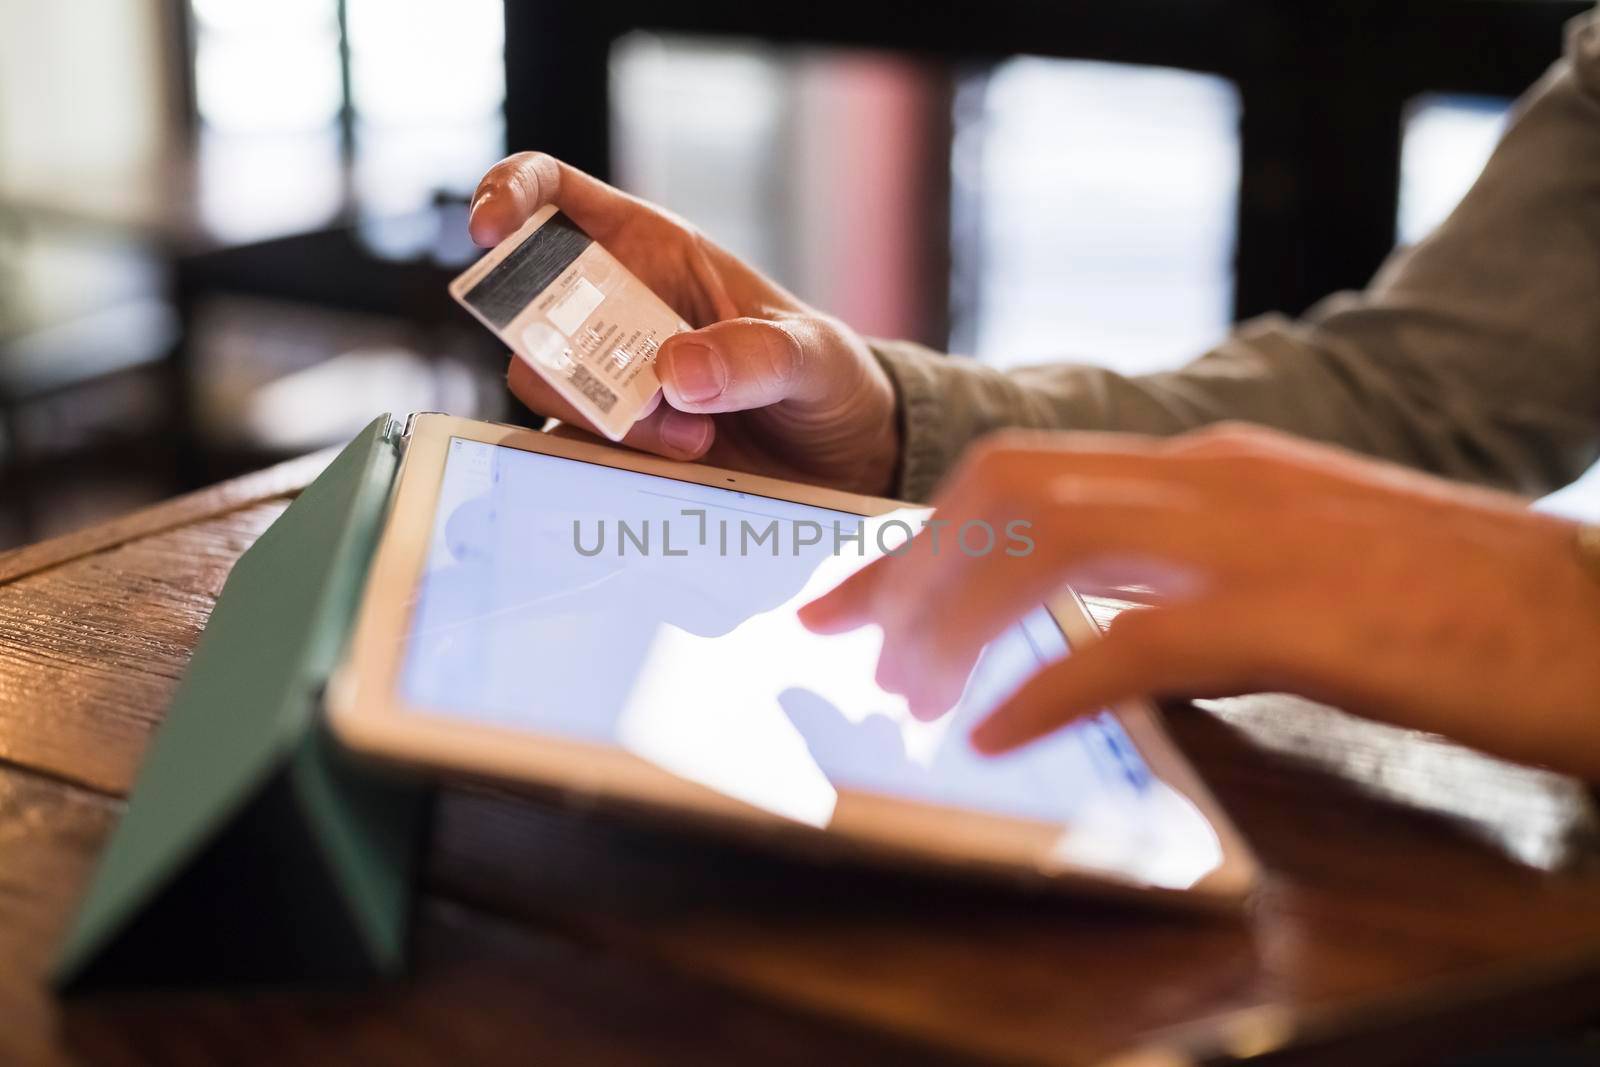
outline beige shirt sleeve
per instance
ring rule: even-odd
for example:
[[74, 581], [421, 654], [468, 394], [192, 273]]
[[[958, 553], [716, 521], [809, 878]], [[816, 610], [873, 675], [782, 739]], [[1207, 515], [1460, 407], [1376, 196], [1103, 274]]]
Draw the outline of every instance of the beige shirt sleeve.
[[1449, 219], [1419, 245], [1393, 254], [1365, 292], [1333, 295], [1296, 322], [1275, 315], [1247, 322], [1213, 350], [1178, 371], [1132, 378], [1084, 365], [1060, 364], [1004, 371], [902, 342], [875, 342], [873, 347], [896, 385], [902, 422], [903, 453], [899, 492], [907, 499], [924, 500], [970, 441], [998, 427], [1105, 429], [1167, 435], [1225, 419], [1264, 424], [1449, 476], [1541, 494], [1576, 478], [1600, 455], [1600, 11], [1570, 24], [1565, 56], [1520, 102], [1513, 122], [1480, 179]]

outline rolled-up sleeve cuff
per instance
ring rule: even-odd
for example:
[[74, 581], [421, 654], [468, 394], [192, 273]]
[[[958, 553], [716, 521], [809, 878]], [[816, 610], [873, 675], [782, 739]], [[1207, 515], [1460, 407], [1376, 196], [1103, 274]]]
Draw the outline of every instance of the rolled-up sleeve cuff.
[[899, 498], [916, 502], [928, 501], [937, 484], [955, 460], [951, 437], [945, 424], [941, 377], [938, 372], [939, 354], [907, 342], [872, 340], [870, 347], [890, 378], [895, 392], [901, 444], [900, 462], [896, 482], [896, 493]]

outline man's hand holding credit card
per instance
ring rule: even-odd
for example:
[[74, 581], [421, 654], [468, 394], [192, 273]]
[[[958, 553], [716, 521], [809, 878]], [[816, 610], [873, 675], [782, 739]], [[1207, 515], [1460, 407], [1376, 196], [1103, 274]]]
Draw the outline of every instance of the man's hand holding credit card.
[[605, 249], [553, 205], [546, 205], [451, 284], [451, 294], [495, 333], [593, 426], [614, 441], [621, 441], [635, 422], [658, 402], [659, 382], [653, 366], [662, 339], [690, 328], [678, 315]]
[[823, 315], [675, 216], [542, 153], [519, 153], [492, 167], [474, 194], [469, 223], [473, 240], [494, 250], [450, 287], [456, 296], [513, 349], [507, 385], [531, 410], [657, 455], [872, 494], [890, 492], [901, 447], [889, 375], [862, 338], [839, 320]]

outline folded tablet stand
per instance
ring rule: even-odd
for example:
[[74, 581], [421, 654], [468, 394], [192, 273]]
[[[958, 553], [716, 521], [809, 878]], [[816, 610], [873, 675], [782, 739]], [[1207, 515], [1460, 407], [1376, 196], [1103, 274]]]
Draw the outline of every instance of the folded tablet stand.
[[426, 789], [351, 762], [325, 734], [320, 692], [344, 645], [398, 464], [400, 426], [385, 415], [368, 426], [268, 529], [234, 566], [187, 672], [139, 774], [126, 813], [108, 845], [57, 960], [53, 978], [59, 988], [354, 979], [395, 974], [404, 968], [414, 870], [427, 821]]

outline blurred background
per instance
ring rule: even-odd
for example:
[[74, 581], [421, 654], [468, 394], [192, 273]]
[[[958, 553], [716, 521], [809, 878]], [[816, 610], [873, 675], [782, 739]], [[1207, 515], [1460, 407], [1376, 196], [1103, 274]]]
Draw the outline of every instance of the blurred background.
[[[465, 199], [486, 167], [511, 149], [542, 147], [678, 211], [809, 299], [871, 334], [911, 337], [1003, 365], [1064, 356], [1137, 372], [1176, 366], [1211, 346], [1235, 320], [1269, 310], [1296, 313], [1335, 288], [1361, 286], [1394, 243], [1415, 241], [1450, 211], [1490, 153], [1512, 98], [1559, 55], [1562, 22], [1590, 4], [1557, 0], [1269, 3], [1258, 0], [989, 0], [981, 6], [826, 0], [790, 8], [743, 2], [577, 4], [547, 0], [0, 0], [0, 547], [30, 541], [347, 437], [378, 412], [429, 409], [515, 420], [503, 389], [504, 351], [447, 299], [444, 283], [476, 254], [465, 239]], [[1600, 487], [1580, 483], [1549, 506], [1600, 516]]]

